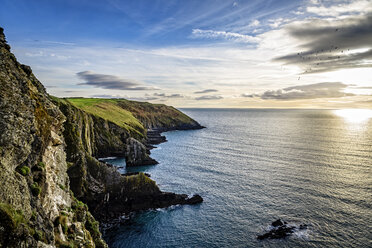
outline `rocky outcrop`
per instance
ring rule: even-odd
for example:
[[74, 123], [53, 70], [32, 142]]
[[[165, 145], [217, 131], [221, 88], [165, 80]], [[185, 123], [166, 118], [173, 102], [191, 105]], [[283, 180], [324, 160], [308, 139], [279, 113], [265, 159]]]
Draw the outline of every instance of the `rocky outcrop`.
[[[66, 120], [64, 124], [64, 135], [67, 145], [66, 150], [67, 160], [69, 165], [68, 172], [70, 180], [70, 187], [77, 198], [87, 204], [93, 215], [101, 221], [107, 222], [124, 214], [134, 211], [170, 206], [176, 204], [193, 204], [196, 198], [190, 198], [186, 195], [179, 195], [172, 193], [161, 192], [155, 182], [143, 173], [132, 174], [126, 176], [119, 173], [116, 168], [105, 163], [98, 161], [95, 157], [104, 156], [116, 156], [125, 155], [127, 166], [140, 165], [149, 164], [153, 164], [157, 161], [151, 159], [148, 154], [145, 146], [139, 141], [129, 136], [126, 130], [108, 121], [85, 112], [75, 107], [68, 102], [62, 99], [54, 99], [55, 102], [66, 116]], [[99, 151], [105, 146], [107, 146], [104, 153]]]
[[293, 233], [300, 230], [304, 230], [308, 229], [306, 224], [302, 224], [298, 226], [294, 225], [291, 225], [286, 222], [281, 220], [282, 219], [277, 219], [276, 221], [272, 222], [270, 227], [268, 231], [263, 234], [258, 235], [257, 238], [258, 240], [271, 239], [280, 239], [285, 238], [289, 236]]
[[149, 165], [154, 165], [159, 163], [148, 155], [150, 154], [147, 148], [144, 144], [133, 138], [129, 138], [127, 142], [127, 148], [125, 156], [126, 160], [126, 165], [128, 166]]
[[[5, 40], [2, 28], [0, 31], [0, 161], [0, 247], [51, 247], [67, 245], [106, 247], [98, 230], [91, 227], [95, 218], [76, 218], [77, 212], [73, 206], [77, 204], [77, 200], [69, 193], [69, 178], [67, 172], [64, 137], [62, 133], [65, 117], [49, 98], [43, 86], [33, 75], [30, 67], [18, 63]], [[89, 215], [87, 208], [79, 210], [85, 215]]]

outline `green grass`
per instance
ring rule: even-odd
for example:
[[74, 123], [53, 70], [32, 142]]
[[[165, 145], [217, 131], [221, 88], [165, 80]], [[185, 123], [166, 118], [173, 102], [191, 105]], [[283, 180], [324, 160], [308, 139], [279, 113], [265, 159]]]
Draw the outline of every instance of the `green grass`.
[[83, 98], [70, 98], [66, 100], [75, 106], [89, 113], [97, 116], [112, 122], [134, 134], [140, 135], [142, 138], [145, 131], [144, 127], [138, 119], [134, 117], [131, 112], [122, 108], [117, 103], [121, 100], [109, 99]]
[[136, 130], [135, 131], [142, 134], [145, 132], [144, 129], [153, 126], [171, 127], [175, 125], [184, 124], [190, 124], [194, 122], [194, 120], [173, 107], [162, 104], [153, 104], [146, 102], [131, 101], [124, 99], [109, 99], [87, 98], [69, 98], [64, 100], [66, 100], [75, 106], [85, 111], [110, 121], [130, 131]]

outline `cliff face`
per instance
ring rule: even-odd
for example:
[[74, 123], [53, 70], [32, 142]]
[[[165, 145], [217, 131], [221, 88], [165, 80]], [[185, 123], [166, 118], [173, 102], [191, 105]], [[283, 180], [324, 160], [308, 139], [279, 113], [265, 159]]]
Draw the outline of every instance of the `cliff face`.
[[68, 145], [67, 147], [68, 161], [75, 161], [77, 156], [78, 156], [77, 151], [84, 151], [89, 155], [96, 158], [112, 156], [118, 156], [125, 157], [127, 165], [130, 166], [135, 164], [148, 165], [152, 165], [158, 163], [150, 157], [143, 143], [146, 139], [142, 137], [138, 140], [132, 137], [132, 136], [128, 130], [110, 121], [84, 111], [71, 104], [68, 100], [55, 98], [54, 101], [59, 107], [66, 117], [64, 136]]
[[174, 109], [160, 105], [153, 109], [150, 104], [144, 103], [145, 108], [140, 108], [141, 103], [126, 101], [113, 101], [104, 107], [111, 107], [120, 114], [117, 119], [106, 118], [106, 112], [90, 113], [74, 105], [68, 100], [50, 97], [41, 83], [34, 76], [30, 67], [18, 63], [5, 40], [3, 29], [0, 28], [0, 182], [0, 247], [107, 247], [101, 236], [95, 217], [101, 221], [108, 221], [129, 212], [169, 206], [176, 204], [194, 204], [202, 201], [201, 196], [191, 197], [160, 191], [155, 182], [142, 173], [123, 177], [114, 167], [99, 161], [95, 158], [109, 156], [124, 156], [128, 165], [153, 164], [157, 162], [150, 158], [146, 145], [146, 128], [156, 127], [165, 130], [201, 127], [195, 121]]
[[[75, 207], [79, 202], [69, 193], [69, 182], [66, 159], [64, 138], [62, 133], [65, 117], [58, 108], [49, 99], [42, 84], [34, 76], [29, 66], [19, 64], [6, 43], [2, 28], [0, 30], [0, 153], [0, 247], [42, 247], [48, 244], [53, 246], [74, 244], [89, 247], [104, 247], [105, 243], [101, 240], [99, 230], [92, 228], [95, 222], [93, 217], [88, 213], [86, 208], [79, 209]], [[77, 218], [77, 212], [84, 215], [84, 218]]]
[[126, 128], [118, 126], [114, 123], [84, 111], [71, 104], [68, 100], [62, 99], [54, 99], [60, 110], [65, 114], [66, 118], [64, 125], [64, 135], [67, 146], [66, 150], [68, 167], [68, 173], [70, 180], [70, 188], [78, 199], [86, 203], [93, 215], [101, 221], [108, 221], [129, 212], [152, 208], [165, 207], [176, 204], [187, 204], [193, 201], [186, 195], [179, 195], [165, 192], [161, 192], [155, 182], [142, 173], [137, 175], [123, 176], [113, 167], [99, 161], [95, 158], [105, 156], [124, 156], [127, 164], [132, 165], [137, 163], [142, 164], [154, 164], [155, 161], [149, 157], [146, 147], [143, 143], [146, 139], [144, 138], [140, 141], [132, 137]]

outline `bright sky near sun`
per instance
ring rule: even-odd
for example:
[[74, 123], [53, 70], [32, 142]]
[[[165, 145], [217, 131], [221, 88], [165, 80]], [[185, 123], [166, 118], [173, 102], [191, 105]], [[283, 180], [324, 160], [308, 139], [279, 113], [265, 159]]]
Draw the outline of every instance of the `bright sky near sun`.
[[324, 108], [372, 108], [372, 0], [335, 1], [241, 0], [135, 0], [131, 1], [107, 0], [32, 0], [0, 0], [0, 24], [5, 30], [6, 37], [19, 61], [32, 67], [35, 74], [46, 87], [49, 93], [61, 97], [121, 97], [129, 99], [169, 104], [178, 107], [217, 107]]

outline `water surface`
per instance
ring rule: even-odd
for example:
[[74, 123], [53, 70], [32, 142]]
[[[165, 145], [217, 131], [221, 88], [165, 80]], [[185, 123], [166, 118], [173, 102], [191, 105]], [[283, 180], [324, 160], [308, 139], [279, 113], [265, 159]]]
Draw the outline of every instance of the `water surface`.
[[[346, 113], [346, 116], [331, 110], [239, 110], [187, 109], [183, 111], [208, 128], [200, 130], [165, 132], [168, 141], [152, 151], [152, 157], [158, 161], [159, 165], [134, 168], [130, 171], [144, 171], [150, 174], [163, 191], [202, 195], [204, 203], [193, 206], [176, 206], [165, 209], [152, 210], [134, 215], [128, 223], [110, 232], [105, 238], [111, 247], [310, 247], [372, 247], [372, 121], [368, 118], [354, 118]], [[310, 225], [306, 231], [297, 232], [287, 239], [258, 241], [256, 235], [262, 233], [276, 218], [281, 218], [293, 224], [304, 223]], [[120, 158], [109, 162], [123, 166], [126, 162]]]

